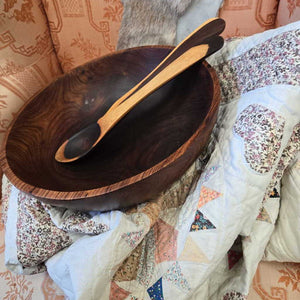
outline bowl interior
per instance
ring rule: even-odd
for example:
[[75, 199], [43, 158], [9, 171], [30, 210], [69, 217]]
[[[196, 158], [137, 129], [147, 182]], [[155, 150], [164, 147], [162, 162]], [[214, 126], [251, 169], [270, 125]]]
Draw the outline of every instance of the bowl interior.
[[6, 142], [6, 155], [8, 164], [13, 172], [23, 183], [48, 190], [69, 192], [101, 188], [124, 180], [147, 170], [168, 157], [187, 141], [200, 126], [209, 110], [213, 96], [213, 83], [206, 66], [198, 63], [190, 68], [148, 97], [121, 120], [89, 154], [75, 162], [65, 164], [56, 162], [54, 158], [55, 152], [62, 142], [81, 129], [101, 117], [115, 101], [143, 78], [171, 51], [171, 47], [141, 47], [120, 52], [104, 57], [80, 67], [56, 80], [31, 101], [27, 105], [18, 116], [11, 129]]

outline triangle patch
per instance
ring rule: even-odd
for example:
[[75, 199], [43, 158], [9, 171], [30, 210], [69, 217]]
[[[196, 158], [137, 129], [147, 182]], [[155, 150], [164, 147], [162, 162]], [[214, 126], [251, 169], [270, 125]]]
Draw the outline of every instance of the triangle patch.
[[228, 264], [229, 270], [233, 268], [239, 260], [243, 257], [243, 253], [238, 251], [233, 250], [229, 250], [227, 254], [228, 258]]
[[109, 300], [123, 300], [127, 298], [130, 294], [131, 293], [127, 291], [120, 287], [113, 281], [111, 282], [111, 286]]
[[276, 188], [275, 187], [271, 193], [270, 193], [269, 197], [272, 198], [280, 198], [280, 196]]
[[164, 300], [163, 295], [162, 278], [162, 276], [159, 280], [150, 287], [147, 290], [149, 296], [151, 300]]
[[203, 252], [193, 240], [190, 236], [188, 236], [185, 243], [184, 248], [181, 254], [178, 259], [180, 261], [188, 261], [202, 263], [208, 263], [209, 261], [205, 254]]
[[194, 221], [191, 226], [190, 231], [197, 231], [202, 230], [215, 229], [216, 227], [206, 218], [204, 216], [199, 210], [197, 210]]
[[180, 264], [176, 261], [171, 266], [163, 276], [163, 278], [177, 286], [180, 289], [186, 291], [190, 291], [191, 289], [186, 279], [185, 279], [181, 270]]
[[205, 186], [202, 186], [201, 188], [199, 200], [198, 204], [198, 208], [199, 208], [205, 204], [217, 198], [222, 195], [222, 194], [209, 188]]
[[139, 242], [143, 234], [143, 230], [135, 232], [130, 232], [122, 234], [122, 236], [121, 236], [127, 243], [131, 248], [135, 248], [136, 246]]
[[256, 220], [260, 221], [264, 221], [265, 222], [273, 224], [272, 223], [271, 219], [267, 211], [263, 206], [260, 210], [259, 214], [256, 219]]
[[177, 230], [172, 226], [161, 219], [158, 219], [156, 223], [155, 223], [153, 227], [155, 240], [155, 261], [157, 264], [162, 262], [165, 261], [172, 261], [176, 260], [177, 256], [177, 242], [178, 230]]

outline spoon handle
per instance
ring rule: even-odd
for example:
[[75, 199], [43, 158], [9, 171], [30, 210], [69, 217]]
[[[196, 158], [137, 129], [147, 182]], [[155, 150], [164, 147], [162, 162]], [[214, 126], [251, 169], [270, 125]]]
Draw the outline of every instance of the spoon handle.
[[220, 49], [223, 45], [223, 38], [219, 36], [213, 36], [208, 39], [209, 44], [203, 44], [190, 47], [170, 63], [159, 71], [151, 80], [146, 82], [143, 86], [139, 88], [130, 96], [116, 106], [110, 108], [103, 117], [98, 120], [98, 124], [101, 129], [101, 133], [99, 140], [121, 119], [139, 103], [154, 91], [172, 79], [198, 61]]
[[171, 63], [179, 57], [183, 53], [191, 47], [196, 45], [205, 44], [207, 39], [208, 39], [212, 36], [221, 34], [225, 27], [225, 20], [218, 18], [211, 18], [205, 22], [195, 30], [180, 43], [178, 45], [175, 49], [170, 52], [164, 60], [141, 81], [135, 86], [115, 102], [109, 109], [113, 109], [118, 106], [138, 89], [142, 87], [160, 72], [163, 68]]

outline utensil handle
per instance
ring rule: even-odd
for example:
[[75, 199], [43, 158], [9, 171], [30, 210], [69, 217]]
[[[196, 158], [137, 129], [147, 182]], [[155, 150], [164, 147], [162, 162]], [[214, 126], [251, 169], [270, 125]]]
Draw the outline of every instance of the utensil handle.
[[169, 53], [165, 59], [138, 84], [126, 93], [113, 104], [109, 109], [113, 109], [118, 106], [137, 90], [143, 86], [159, 73], [164, 67], [168, 65], [174, 61], [184, 53], [187, 49], [200, 44], [205, 44], [206, 40], [213, 35], [218, 35], [223, 32], [225, 26], [225, 22], [223, 19], [216, 17], [217, 18], [212, 18], [208, 20], [196, 29], [180, 43], [179, 43], [177, 47]]
[[153, 78], [142, 87], [138, 89], [135, 93], [126, 99], [120, 104], [117, 106], [110, 108], [107, 112], [99, 121], [99, 125], [101, 128], [101, 135], [103, 135], [141, 101], [155, 90], [173, 78], [198, 61], [206, 55], [209, 49], [209, 45], [203, 44], [191, 48], [185, 52], [162, 70]]

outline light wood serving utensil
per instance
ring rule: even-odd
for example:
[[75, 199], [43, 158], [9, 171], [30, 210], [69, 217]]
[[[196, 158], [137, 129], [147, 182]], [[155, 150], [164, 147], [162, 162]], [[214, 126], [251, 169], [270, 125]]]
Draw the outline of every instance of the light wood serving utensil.
[[201, 60], [216, 52], [223, 46], [224, 40], [218, 35], [225, 29], [225, 21], [219, 18], [214, 18], [209, 20], [200, 26], [183, 41], [146, 77], [128, 92], [116, 101], [98, 121], [84, 128], [64, 142], [58, 149], [55, 155], [55, 159], [59, 162], [65, 163], [74, 161], [85, 155], [96, 146], [103, 137], [130, 111], [139, 103], [152, 93], [192, 65]]

